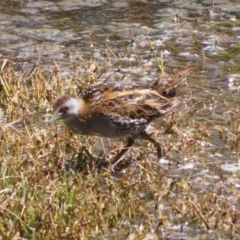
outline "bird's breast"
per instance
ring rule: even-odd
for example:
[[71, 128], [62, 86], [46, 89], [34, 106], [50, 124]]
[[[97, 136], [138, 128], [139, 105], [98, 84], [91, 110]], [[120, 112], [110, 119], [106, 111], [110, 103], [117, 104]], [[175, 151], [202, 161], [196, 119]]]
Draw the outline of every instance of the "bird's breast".
[[90, 118], [86, 120], [83, 120], [78, 117], [79, 116], [73, 115], [65, 119], [64, 120], [65, 125], [72, 131], [74, 132], [82, 135], [97, 136], [109, 138], [118, 138], [131, 136], [131, 125], [134, 124], [130, 121], [125, 121], [120, 117], [119, 119], [113, 119], [113, 118], [100, 115], [95, 115]]

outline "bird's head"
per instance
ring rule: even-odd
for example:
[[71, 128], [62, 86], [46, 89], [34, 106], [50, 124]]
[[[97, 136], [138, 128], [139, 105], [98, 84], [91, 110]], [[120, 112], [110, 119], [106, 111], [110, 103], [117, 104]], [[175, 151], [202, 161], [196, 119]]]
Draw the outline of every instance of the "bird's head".
[[78, 115], [81, 111], [81, 106], [80, 101], [76, 98], [72, 96], [68, 95], [63, 95], [56, 100], [53, 106], [53, 115], [50, 121], [50, 123], [53, 123], [57, 121], [62, 119], [63, 120], [68, 118], [74, 115]]

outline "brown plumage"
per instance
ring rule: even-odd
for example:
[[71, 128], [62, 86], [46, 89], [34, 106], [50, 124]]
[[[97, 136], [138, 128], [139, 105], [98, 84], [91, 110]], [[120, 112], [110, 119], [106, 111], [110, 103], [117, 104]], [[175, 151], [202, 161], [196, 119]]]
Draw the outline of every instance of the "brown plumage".
[[94, 86], [81, 93], [78, 98], [68, 95], [64, 95], [57, 99], [53, 106], [54, 113], [51, 122], [54, 122], [61, 118], [67, 127], [74, 132], [83, 135], [97, 136], [111, 138], [128, 138], [128, 143], [115, 157], [113, 163], [119, 160], [123, 155], [133, 144], [135, 139], [146, 139], [153, 143], [157, 149], [158, 157], [162, 158], [162, 151], [159, 143], [148, 135], [145, 130], [148, 124], [155, 119], [160, 117], [172, 109], [179, 102], [174, 98], [176, 89], [183, 80], [194, 70], [195, 66], [191, 66], [166, 79], [157, 79], [154, 83], [149, 85], [143, 84], [123, 84], [105, 83]]

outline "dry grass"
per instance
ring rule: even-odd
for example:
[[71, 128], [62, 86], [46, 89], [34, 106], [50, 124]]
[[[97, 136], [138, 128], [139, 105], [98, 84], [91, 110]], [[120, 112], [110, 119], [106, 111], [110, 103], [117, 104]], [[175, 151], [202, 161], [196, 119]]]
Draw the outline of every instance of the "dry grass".
[[[215, 156], [214, 150], [203, 147], [203, 143], [209, 144], [213, 141], [212, 134], [213, 128], [208, 129], [208, 123], [198, 121], [200, 114], [208, 114], [204, 107], [206, 103], [196, 101], [191, 98], [192, 106], [186, 106], [172, 117], [172, 133], [161, 137], [168, 152], [168, 158], [172, 160], [169, 164], [160, 165], [152, 154], [154, 147], [145, 142], [140, 146], [135, 146], [131, 151], [132, 164], [122, 173], [114, 173], [109, 170], [104, 171], [90, 170], [84, 164], [89, 161], [89, 156], [82, 150], [86, 148], [97, 155], [103, 151], [110, 155], [115, 153], [114, 149], [122, 146], [118, 142], [102, 143], [99, 139], [76, 136], [66, 130], [62, 124], [55, 126], [49, 126], [48, 122], [51, 112], [51, 107], [54, 99], [65, 91], [78, 91], [77, 86], [83, 88], [92, 84], [107, 76], [108, 72], [104, 66], [109, 63], [109, 58], [105, 58], [105, 62], [101, 65], [96, 63], [82, 60], [80, 67], [85, 70], [81, 74], [76, 70], [68, 78], [62, 79], [60, 70], [55, 61], [45, 71], [40, 67], [40, 56], [31, 71], [23, 70], [21, 62], [17, 63], [9, 60], [2, 60], [0, 76], [1, 91], [0, 102], [2, 117], [0, 145], [0, 167], [1, 171], [0, 186], [0, 233], [1, 239], [146, 239], [150, 237], [156, 239], [178, 236], [182, 233], [188, 232], [188, 236], [196, 237], [196, 229], [199, 234], [204, 234], [210, 238], [228, 238], [237, 239], [240, 233], [239, 218], [239, 191], [234, 184], [237, 180], [237, 172], [231, 175], [222, 176], [217, 165], [203, 160], [209, 157], [211, 152]], [[234, 118], [231, 125], [223, 124], [213, 131], [219, 133], [219, 141], [227, 147], [231, 145], [234, 149], [238, 149], [237, 124], [238, 118]], [[71, 164], [75, 162], [83, 161], [84, 172], [75, 171]], [[209, 169], [214, 176], [211, 180], [204, 170]], [[109, 78], [122, 78], [123, 74], [113, 74]], [[197, 117], [195, 106], [201, 105], [199, 114]], [[231, 138], [224, 138], [228, 132], [232, 132]], [[188, 163], [195, 166], [188, 168], [184, 168]], [[159, 137], [162, 130], [154, 133]]]

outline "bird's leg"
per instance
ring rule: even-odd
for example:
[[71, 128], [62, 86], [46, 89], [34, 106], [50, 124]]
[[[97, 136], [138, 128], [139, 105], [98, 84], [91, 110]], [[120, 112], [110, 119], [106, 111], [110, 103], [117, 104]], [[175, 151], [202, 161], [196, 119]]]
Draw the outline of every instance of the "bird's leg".
[[[75, 158], [73, 155], [72, 160], [69, 161], [69, 164], [67, 161], [66, 165], [69, 170], [79, 171], [79, 172], [83, 171], [88, 165], [91, 169], [93, 166], [93, 161], [95, 158], [96, 157], [92, 155], [84, 145], [78, 153], [76, 160], [74, 160]], [[75, 161], [72, 161], [73, 160]], [[74, 163], [76, 164], [73, 164]]]
[[111, 164], [113, 164], [113, 165], [117, 163], [120, 158], [127, 152], [129, 148], [133, 146], [134, 143], [134, 139], [132, 138], [128, 138], [127, 140], [127, 144], [114, 158], [112, 162], [111, 160]]
[[96, 158], [93, 154], [92, 155], [86, 147], [85, 145], [83, 148], [82, 146], [82, 152], [84, 152], [85, 151], [87, 156], [92, 160]]
[[157, 155], [158, 159], [162, 158], [164, 155], [162, 151], [160, 143], [145, 132], [144, 136], [145, 134], [144, 139], [145, 139], [149, 141], [154, 144], [155, 147], [157, 151]]

